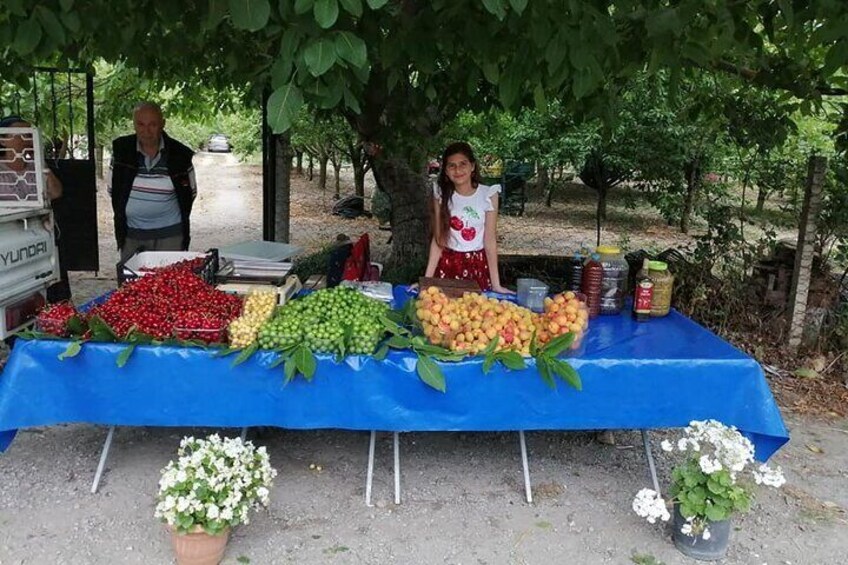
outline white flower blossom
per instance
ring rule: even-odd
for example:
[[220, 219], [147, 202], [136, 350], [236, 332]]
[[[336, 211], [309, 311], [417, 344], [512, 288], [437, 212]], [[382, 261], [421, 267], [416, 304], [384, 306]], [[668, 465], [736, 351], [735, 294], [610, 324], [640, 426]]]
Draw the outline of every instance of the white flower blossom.
[[699, 459], [699, 465], [701, 469], [705, 474], [710, 475], [723, 469], [721, 462], [717, 460], [712, 460], [708, 455], [702, 455]]
[[666, 452], [670, 452], [673, 451], [673, 446], [670, 441], [666, 440], [663, 440], [660, 445], [661, 445], [662, 450]]
[[[212, 521], [221, 521], [231, 524], [248, 523], [250, 509], [269, 505], [271, 481], [278, 474], [270, 465], [267, 450], [263, 447], [257, 448], [250, 442], [243, 442], [239, 439], [222, 438], [215, 433], [204, 440], [187, 437], [182, 439], [176, 460], [168, 463], [161, 473], [158, 501], [154, 513], [156, 517], [173, 526], [179, 525], [182, 529], [188, 518], [191, 526], [206, 526]], [[221, 494], [226, 491], [226, 498]]]
[[705, 540], [709, 540], [711, 536], [711, 534], [708, 528], [706, 527], [705, 527], [702, 533], [702, 538]]
[[692, 524], [689, 522], [687, 522], [682, 525], [680, 530], [683, 534], [688, 536], [692, 534]]
[[651, 489], [643, 488], [637, 494], [633, 501], [632, 506], [634, 512], [641, 517], [645, 518], [651, 524], [655, 523], [657, 519], [668, 521], [670, 516], [665, 502], [657, 492]]
[[781, 487], [786, 481], [781, 468], [777, 467], [773, 469], [765, 464], [761, 464], [757, 471], [752, 471], [756, 484], [762, 484], [776, 488]]

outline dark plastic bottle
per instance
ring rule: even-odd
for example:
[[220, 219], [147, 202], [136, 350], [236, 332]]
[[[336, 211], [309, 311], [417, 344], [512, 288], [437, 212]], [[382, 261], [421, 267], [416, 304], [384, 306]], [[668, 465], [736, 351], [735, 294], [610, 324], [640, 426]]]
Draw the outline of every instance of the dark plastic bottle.
[[601, 307], [601, 296], [604, 273], [604, 268], [600, 261], [598, 253], [593, 253], [583, 266], [582, 275], [581, 291], [586, 297], [586, 302], [590, 318], [594, 318], [599, 315]]
[[567, 277], [565, 283], [565, 290], [569, 290], [577, 292], [582, 290], [582, 280], [583, 266], [585, 259], [578, 251], [573, 256], [569, 257], [566, 266]]

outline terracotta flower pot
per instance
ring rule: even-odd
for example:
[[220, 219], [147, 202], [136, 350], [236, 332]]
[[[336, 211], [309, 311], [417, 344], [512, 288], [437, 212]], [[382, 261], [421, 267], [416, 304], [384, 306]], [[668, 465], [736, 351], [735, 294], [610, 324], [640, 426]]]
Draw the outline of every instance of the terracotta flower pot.
[[178, 533], [175, 529], [171, 529], [171, 537], [176, 559], [177, 565], [218, 565], [224, 556], [230, 532], [229, 528], [214, 536], [207, 533], [199, 526], [190, 532], [184, 534]]

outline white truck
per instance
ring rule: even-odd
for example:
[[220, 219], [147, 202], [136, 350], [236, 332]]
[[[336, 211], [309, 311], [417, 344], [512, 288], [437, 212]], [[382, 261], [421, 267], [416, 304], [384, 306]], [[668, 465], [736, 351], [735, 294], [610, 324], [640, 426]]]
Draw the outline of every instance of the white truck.
[[45, 168], [40, 135], [36, 128], [0, 128], [0, 339], [4, 339], [31, 323], [38, 311], [46, 302], [46, 288], [60, 279], [58, 251], [54, 241], [53, 216], [46, 190]]

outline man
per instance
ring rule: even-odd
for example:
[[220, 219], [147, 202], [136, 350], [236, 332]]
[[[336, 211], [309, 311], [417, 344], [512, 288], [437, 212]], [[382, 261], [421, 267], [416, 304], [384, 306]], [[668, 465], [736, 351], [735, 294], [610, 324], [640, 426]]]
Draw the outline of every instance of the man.
[[189, 219], [193, 202], [196, 196], [196, 181], [192, 163], [193, 151], [164, 133], [165, 122], [160, 107], [152, 102], [143, 102], [134, 107], [133, 118], [135, 134], [116, 139], [113, 143], [108, 187], [114, 213], [115, 234], [121, 260], [126, 260], [141, 248], [150, 251], [179, 251], [188, 249], [190, 238]]

